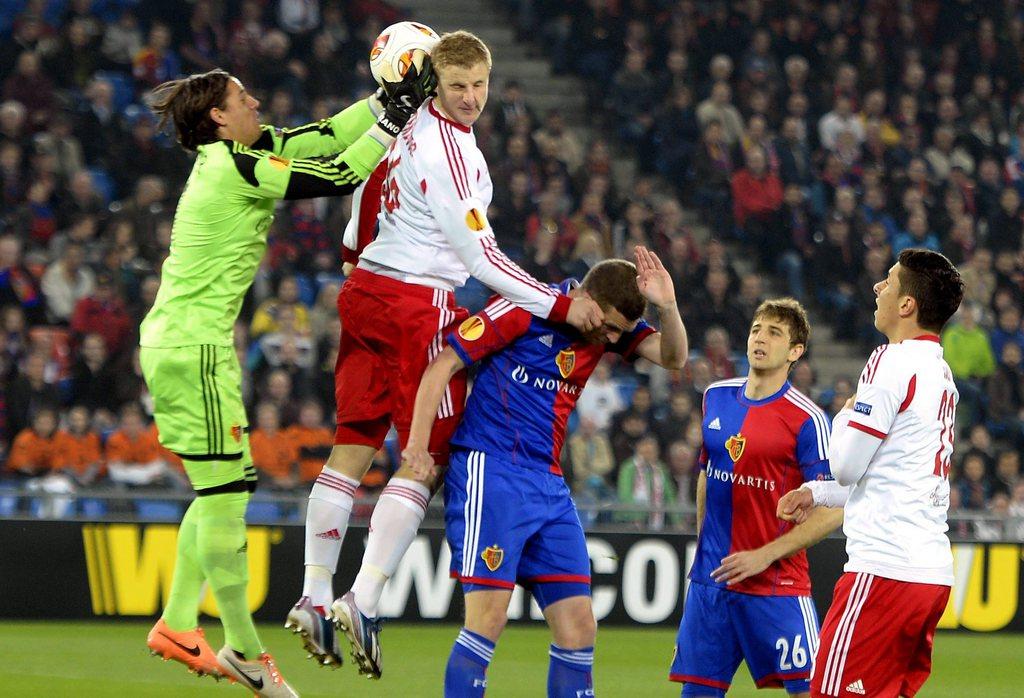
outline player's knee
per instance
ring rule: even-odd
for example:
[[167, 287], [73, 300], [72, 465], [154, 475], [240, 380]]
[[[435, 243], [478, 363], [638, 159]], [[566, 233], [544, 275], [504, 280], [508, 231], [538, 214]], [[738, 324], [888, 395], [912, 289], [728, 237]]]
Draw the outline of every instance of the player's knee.
[[555, 644], [566, 649], [589, 647], [593, 646], [596, 640], [597, 624], [590, 606], [581, 604], [578, 608], [573, 609], [572, 613], [563, 615], [552, 627]]
[[475, 610], [471, 612], [467, 612], [465, 626], [469, 630], [496, 642], [507, 623], [507, 608], [501, 608], [494, 606]]
[[392, 477], [411, 480], [419, 482], [429, 489], [432, 495], [439, 488], [440, 482], [435, 475], [430, 475], [425, 478], [418, 478], [409, 466], [402, 464]]
[[361, 480], [372, 463], [376, 450], [368, 446], [345, 444], [337, 444], [333, 448], [324, 466], [324, 470], [334, 471], [352, 479]]

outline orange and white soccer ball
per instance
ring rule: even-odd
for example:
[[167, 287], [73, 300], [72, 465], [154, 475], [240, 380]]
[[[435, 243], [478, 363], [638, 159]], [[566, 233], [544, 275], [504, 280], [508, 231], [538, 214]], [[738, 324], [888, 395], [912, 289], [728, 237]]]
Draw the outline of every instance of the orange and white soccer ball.
[[425, 24], [409, 21], [402, 21], [389, 26], [381, 32], [371, 47], [370, 56], [370, 67], [372, 75], [378, 84], [385, 82], [399, 82], [412, 64], [421, 69], [424, 57], [428, 55], [440, 39], [437, 33]]

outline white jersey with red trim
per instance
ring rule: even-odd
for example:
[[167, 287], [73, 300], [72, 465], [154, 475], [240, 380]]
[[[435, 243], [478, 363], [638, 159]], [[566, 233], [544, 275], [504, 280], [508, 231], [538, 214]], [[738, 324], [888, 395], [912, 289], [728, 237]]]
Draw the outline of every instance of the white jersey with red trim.
[[844, 532], [848, 538], [846, 572], [864, 572], [902, 581], [951, 585], [953, 580], [950, 544], [946, 535], [950, 488], [948, 479], [954, 439], [954, 415], [959, 396], [937, 336], [928, 335], [876, 348], [860, 376], [854, 408], [836, 415], [829, 456], [833, 474], [841, 484], [854, 484], [845, 506]]
[[512, 302], [539, 317], [563, 321], [569, 301], [519, 268], [499, 250], [486, 215], [493, 189], [485, 158], [477, 146], [472, 129], [442, 116], [430, 100], [422, 106], [387, 154], [377, 222], [380, 228], [376, 239], [361, 252], [359, 267], [404, 281], [449, 290], [462, 286], [471, 275]]

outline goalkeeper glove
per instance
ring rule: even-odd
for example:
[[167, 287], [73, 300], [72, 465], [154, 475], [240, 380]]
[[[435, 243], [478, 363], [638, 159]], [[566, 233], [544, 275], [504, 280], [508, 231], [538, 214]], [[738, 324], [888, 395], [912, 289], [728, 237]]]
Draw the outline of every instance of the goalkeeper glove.
[[437, 81], [429, 56], [426, 56], [420, 69], [414, 65], [410, 66], [400, 82], [384, 82], [382, 89], [384, 94], [382, 98], [379, 90], [376, 96], [384, 107], [377, 120], [377, 125], [396, 139], [406, 124], [422, 103], [436, 91]]

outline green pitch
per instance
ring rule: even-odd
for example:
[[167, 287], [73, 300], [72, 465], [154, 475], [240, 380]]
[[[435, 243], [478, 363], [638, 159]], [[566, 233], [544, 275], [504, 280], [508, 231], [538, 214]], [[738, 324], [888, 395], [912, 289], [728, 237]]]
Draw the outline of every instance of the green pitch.
[[[0, 622], [0, 694], [7, 696], [105, 696], [146, 697], [247, 695], [240, 687], [192, 676], [180, 665], [150, 657], [143, 643], [150, 624], [127, 621], [118, 623]], [[358, 676], [350, 663], [337, 670], [319, 668], [306, 658], [297, 639], [279, 626], [261, 625], [260, 632], [287, 679], [304, 696], [441, 696], [445, 660], [458, 628], [433, 625], [404, 626], [387, 625], [383, 634], [385, 679], [374, 683]], [[1024, 673], [1019, 667], [1024, 651], [1024, 635], [986, 635], [940, 634], [936, 639], [935, 670], [919, 696], [923, 698], [982, 696], [993, 698], [1019, 696]], [[665, 681], [674, 638], [672, 629], [600, 628], [598, 638], [595, 681], [598, 696], [679, 696], [679, 686]], [[548, 635], [543, 628], [512, 626], [504, 634], [488, 674], [488, 698], [544, 696], [546, 683]], [[784, 696], [783, 691], [756, 691], [745, 669], [741, 668], [730, 696]], [[210, 621], [206, 634], [215, 652], [222, 645], [220, 626]]]

